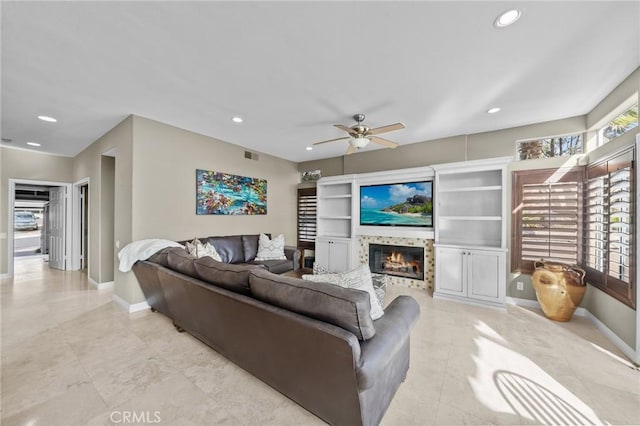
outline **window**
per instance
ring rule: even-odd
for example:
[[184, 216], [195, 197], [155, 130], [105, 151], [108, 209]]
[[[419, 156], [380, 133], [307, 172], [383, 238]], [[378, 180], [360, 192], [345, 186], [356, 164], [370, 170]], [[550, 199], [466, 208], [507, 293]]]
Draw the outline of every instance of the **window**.
[[613, 157], [589, 166], [587, 170], [587, 179], [585, 192], [583, 249], [584, 253], [583, 266], [587, 273], [587, 281], [631, 307], [635, 307], [635, 295], [633, 257], [634, 232], [633, 215], [634, 206], [633, 193], [633, 150], [628, 150]]
[[521, 160], [547, 158], [562, 156], [566, 156], [583, 153], [583, 141], [582, 134], [571, 135], [556, 137], [522, 141], [517, 141], [517, 151], [518, 159]]
[[604, 144], [638, 126], [638, 103], [636, 103], [628, 109], [614, 118], [598, 131], [598, 145]]
[[574, 264], [578, 263], [581, 257], [580, 233], [582, 214], [582, 192], [584, 172], [583, 166], [573, 168], [519, 171], [513, 172], [513, 193], [512, 197], [514, 205], [512, 221], [512, 270], [528, 273], [533, 272], [533, 262], [542, 259]]
[[316, 215], [317, 211], [316, 188], [302, 188], [298, 189], [298, 247], [302, 249], [309, 249], [313, 250], [315, 246], [316, 228]]

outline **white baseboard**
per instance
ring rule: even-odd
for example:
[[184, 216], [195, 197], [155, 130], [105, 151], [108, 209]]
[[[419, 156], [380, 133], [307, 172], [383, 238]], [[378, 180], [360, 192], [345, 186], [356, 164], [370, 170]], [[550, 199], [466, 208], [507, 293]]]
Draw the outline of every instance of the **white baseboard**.
[[88, 282], [97, 289], [99, 290], [106, 289], [112, 289], [114, 286], [114, 281], [99, 283], [94, 280], [90, 277], [88, 277]]
[[640, 357], [638, 353], [619, 337], [610, 329], [589, 311], [585, 310], [586, 314], [585, 316], [591, 320], [599, 331], [600, 331], [619, 349], [636, 364], [640, 364]]
[[127, 312], [132, 313], [140, 311], [147, 309], [150, 309], [150, 307], [146, 301], [134, 304], [130, 304], [119, 296], [113, 293], [112, 299], [115, 303], [124, 308]]
[[0, 279], [11, 278], [11, 275], [8, 273], [3, 273], [5, 274], [0, 274]]
[[[610, 329], [589, 311], [583, 307], [578, 307], [573, 315], [575, 315], [588, 318], [595, 326], [600, 331], [619, 349], [636, 364], [640, 363], [640, 356]], [[521, 298], [506, 297], [506, 303], [524, 307], [541, 309], [538, 300], [520, 299]]]

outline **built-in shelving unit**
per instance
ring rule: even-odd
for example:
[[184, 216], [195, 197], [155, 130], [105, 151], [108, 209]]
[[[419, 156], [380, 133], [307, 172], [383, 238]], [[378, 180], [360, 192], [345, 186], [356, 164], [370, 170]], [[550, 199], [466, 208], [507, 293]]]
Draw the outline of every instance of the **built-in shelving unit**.
[[436, 174], [435, 185], [435, 247], [436, 269], [434, 297], [448, 298], [473, 303], [503, 306], [506, 293], [506, 167], [511, 157], [435, 165]]
[[333, 272], [341, 272], [351, 268], [353, 225], [354, 199], [353, 195], [354, 189], [354, 175], [349, 175], [323, 178], [317, 183], [318, 214], [317, 219], [316, 262]]

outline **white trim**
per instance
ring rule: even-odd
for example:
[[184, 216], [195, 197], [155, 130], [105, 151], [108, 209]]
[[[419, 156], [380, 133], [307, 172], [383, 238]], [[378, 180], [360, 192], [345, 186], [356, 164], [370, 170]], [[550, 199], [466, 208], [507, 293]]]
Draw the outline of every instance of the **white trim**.
[[640, 364], [640, 358], [639, 353], [635, 351], [628, 345], [610, 329], [595, 316], [590, 312], [585, 310], [586, 314], [585, 316], [590, 319], [597, 329], [603, 333], [611, 342], [636, 364]]
[[130, 304], [119, 296], [113, 293], [112, 297], [112, 301], [126, 310], [127, 312], [132, 313], [148, 309], [150, 309], [150, 307], [146, 301], [134, 304]]
[[[77, 181], [72, 184], [72, 225], [73, 223], [72, 232], [72, 239], [70, 253], [70, 259], [69, 270], [80, 270], [80, 252], [81, 232], [80, 225], [81, 221], [80, 216], [80, 191], [82, 186], [86, 185], [90, 186], [90, 177], [85, 178]], [[90, 277], [90, 269], [87, 263], [87, 273]], [[89, 247], [89, 241], [87, 241], [87, 250]], [[88, 240], [90, 240], [90, 233], [88, 233]], [[89, 218], [89, 214], [86, 216]], [[90, 191], [89, 192], [89, 198], [90, 196]]]
[[65, 187], [65, 210], [66, 214], [65, 233], [65, 270], [70, 269], [70, 250], [72, 239], [71, 231], [72, 227], [71, 190], [72, 184], [63, 182], [25, 179], [13, 178], [8, 178], [8, 197], [7, 214], [8, 218], [7, 241], [7, 277], [12, 277], [14, 270], [14, 235], [13, 212], [15, 204], [15, 190], [16, 184], [41, 185], [61, 187]]
[[7, 273], [3, 273], [5, 274], [0, 274], [0, 279], [10, 278], [11, 276]]
[[114, 286], [114, 281], [99, 283], [91, 278], [90, 276], [88, 279], [89, 284], [90, 284], [99, 290], [108, 289], [112, 289]]

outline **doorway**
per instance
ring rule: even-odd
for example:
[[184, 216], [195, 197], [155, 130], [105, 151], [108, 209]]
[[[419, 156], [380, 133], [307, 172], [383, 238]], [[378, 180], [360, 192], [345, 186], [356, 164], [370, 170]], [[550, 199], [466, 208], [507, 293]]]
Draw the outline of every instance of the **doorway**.
[[[41, 256], [44, 262], [48, 261], [50, 267], [64, 270], [68, 269], [67, 249], [70, 245], [70, 233], [65, 231], [70, 230], [71, 220], [70, 198], [66, 196], [70, 191], [71, 184], [57, 182], [28, 180], [18, 179], [9, 179], [8, 243], [7, 257], [8, 263], [8, 275], [13, 277], [14, 267], [14, 261], [33, 256]], [[35, 218], [36, 225], [29, 221], [31, 215]]]

